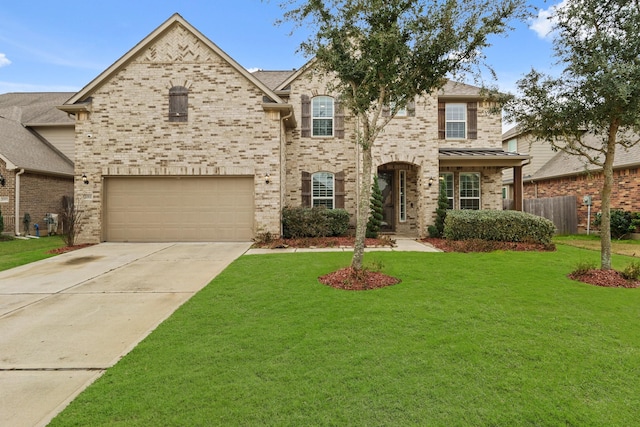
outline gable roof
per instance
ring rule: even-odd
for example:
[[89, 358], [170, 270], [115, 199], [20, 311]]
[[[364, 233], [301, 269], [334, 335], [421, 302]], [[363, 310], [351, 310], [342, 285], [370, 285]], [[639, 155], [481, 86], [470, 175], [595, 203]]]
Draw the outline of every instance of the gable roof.
[[6, 93], [0, 95], [0, 116], [9, 119], [15, 120], [27, 126], [73, 126], [75, 121], [67, 116], [67, 114], [55, 108], [73, 95], [73, 92], [27, 92], [25, 93]]
[[261, 81], [269, 87], [270, 89], [275, 91], [280, 85], [282, 83], [288, 79], [296, 70], [279, 71], [277, 70], [258, 70], [252, 73], [252, 74]]
[[87, 100], [96, 89], [108, 80], [125, 66], [130, 61], [176, 25], [180, 25], [189, 31], [205, 45], [212, 50], [230, 65], [234, 69], [262, 91], [269, 98], [275, 103], [282, 104], [286, 104], [267, 85], [254, 76], [215, 44], [189, 23], [179, 14], [175, 13], [166, 21], [157, 28], [114, 63], [73, 96], [59, 108], [65, 111], [72, 111], [76, 110], [65, 106], [76, 104]]
[[0, 117], [0, 158], [4, 160], [9, 170], [24, 169], [34, 172], [71, 176], [75, 173], [73, 163], [47, 142], [39, 137], [36, 133], [30, 130], [18, 121], [10, 119], [4, 117]]
[[[524, 179], [527, 181], [532, 181], [584, 174], [588, 172], [600, 172], [602, 168], [590, 163], [585, 163], [585, 159], [581, 156], [567, 154], [560, 150], [556, 155], [531, 176]], [[617, 146], [613, 167], [616, 169], [640, 166], [640, 144], [637, 144], [627, 149]]]

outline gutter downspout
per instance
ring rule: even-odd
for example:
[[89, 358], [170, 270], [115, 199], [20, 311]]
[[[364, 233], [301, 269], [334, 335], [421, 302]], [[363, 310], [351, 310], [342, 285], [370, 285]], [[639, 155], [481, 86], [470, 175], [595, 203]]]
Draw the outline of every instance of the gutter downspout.
[[285, 121], [291, 117], [292, 117], [294, 113], [293, 108], [291, 108], [290, 113], [280, 119], [280, 156], [281, 156], [279, 164], [281, 169], [280, 172], [280, 217], [280, 226], [279, 233], [281, 238], [283, 234], [282, 208], [283, 206], [284, 196], [284, 191], [283, 187], [286, 183], [286, 164], [285, 166], [286, 158], [286, 130], [285, 130], [283, 135], [283, 129], [286, 129]]
[[24, 174], [25, 170], [23, 167], [15, 176], [15, 213], [14, 228], [15, 228], [14, 232], [16, 236], [20, 236], [19, 226], [20, 222], [20, 207], [19, 209], [20, 203], [20, 175]]

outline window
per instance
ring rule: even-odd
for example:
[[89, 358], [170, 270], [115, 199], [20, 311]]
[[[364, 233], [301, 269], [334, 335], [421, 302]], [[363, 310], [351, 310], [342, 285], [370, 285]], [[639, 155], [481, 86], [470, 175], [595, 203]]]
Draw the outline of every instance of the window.
[[467, 108], [466, 104], [457, 104], [447, 103], [445, 115], [446, 119], [446, 139], [466, 139], [466, 112]]
[[407, 219], [406, 200], [406, 170], [400, 170], [399, 173], [399, 221], [404, 223]]
[[440, 181], [445, 183], [445, 189], [448, 201], [448, 209], [454, 209], [454, 177], [453, 173], [441, 173], [439, 177]]
[[183, 86], [174, 86], [169, 91], [169, 122], [188, 122], [188, 89]]
[[480, 173], [460, 173], [460, 209], [480, 210]]
[[512, 139], [508, 141], [507, 146], [507, 151], [510, 152], [514, 153], [517, 152], [517, 139]]
[[329, 209], [334, 209], [334, 174], [327, 172], [317, 172], [312, 175], [312, 207], [323, 206]]
[[333, 136], [334, 103], [333, 98], [326, 96], [313, 97], [311, 110], [312, 122], [312, 136]]

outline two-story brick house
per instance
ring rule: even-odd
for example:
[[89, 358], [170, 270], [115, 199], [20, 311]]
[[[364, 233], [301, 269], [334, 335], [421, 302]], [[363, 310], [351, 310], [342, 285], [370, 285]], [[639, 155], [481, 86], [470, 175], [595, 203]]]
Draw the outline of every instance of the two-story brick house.
[[[360, 178], [360, 151], [355, 139], [357, 124], [353, 116], [341, 106], [336, 93], [329, 92], [327, 77], [314, 74], [312, 62], [298, 70], [250, 73], [176, 13], [60, 108], [76, 116], [76, 199], [90, 220], [85, 225], [80, 239], [87, 242], [110, 241], [175, 241], [247, 240], [262, 232], [280, 235], [282, 207], [303, 205], [345, 209], [353, 216], [356, 212]], [[501, 119], [482, 98], [478, 87], [449, 83], [439, 92], [416, 100], [390, 122], [372, 150], [385, 200], [385, 223], [388, 231], [423, 236], [433, 221], [440, 178], [446, 181], [452, 208], [501, 209], [501, 171], [507, 167], [515, 168], [517, 176], [527, 156], [501, 150]]]

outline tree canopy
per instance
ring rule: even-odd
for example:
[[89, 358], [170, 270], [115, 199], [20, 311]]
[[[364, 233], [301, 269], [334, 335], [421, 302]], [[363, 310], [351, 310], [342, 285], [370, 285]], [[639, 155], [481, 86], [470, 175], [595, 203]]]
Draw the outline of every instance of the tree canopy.
[[521, 94], [505, 107], [507, 119], [517, 123], [521, 132], [531, 133], [537, 140], [549, 142], [554, 148], [583, 158], [585, 162], [602, 167], [604, 178], [602, 190], [602, 246], [601, 269], [611, 269], [610, 198], [613, 182], [613, 164], [617, 146], [629, 147], [639, 143], [640, 120], [640, 10], [638, 0], [568, 0], [556, 9], [553, 38], [555, 57], [563, 68], [559, 76], [552, 76], [533, 70], [517, 83]]

